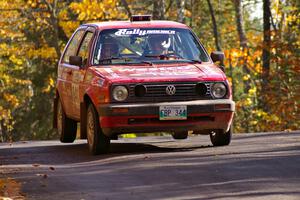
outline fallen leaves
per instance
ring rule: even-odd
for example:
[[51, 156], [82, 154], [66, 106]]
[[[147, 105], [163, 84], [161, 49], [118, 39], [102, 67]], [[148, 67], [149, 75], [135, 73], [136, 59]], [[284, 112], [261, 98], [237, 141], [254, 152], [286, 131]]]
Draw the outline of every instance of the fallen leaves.
[[48, 176], [47, 174], [36, 174], [36, 175], [45, 179], [49, 177]]
[[21, 195], [21, 184], [14, 179], [12, 178], [6, 178], [4, 179], [0, 179], [0, 199], [3, 200], [13, 200], [11, 199], [17, 200], [21, 200], [25, 199], [25, 197], [22, 193]]
[[[45, 173], [40, 173], [36, 174], [36, 176], [41, 177], [44, 179], [48, 178], [48, 175]], [[50, 165], [49, 170], [54, 171], [55, 169], [55, 168], [51, 166]], [[41, 165], [38, 164], [33, 164], [33, 166], [37, 167]]]

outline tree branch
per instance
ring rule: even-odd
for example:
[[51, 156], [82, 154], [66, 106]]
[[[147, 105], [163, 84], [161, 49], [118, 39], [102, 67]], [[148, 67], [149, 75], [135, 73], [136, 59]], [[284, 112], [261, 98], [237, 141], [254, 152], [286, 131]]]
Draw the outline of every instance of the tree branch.
[[121, 2], [123, 5], [128, 14], [129, 19], [132, 15], [132, 13], [126, 0], [121, 0]]

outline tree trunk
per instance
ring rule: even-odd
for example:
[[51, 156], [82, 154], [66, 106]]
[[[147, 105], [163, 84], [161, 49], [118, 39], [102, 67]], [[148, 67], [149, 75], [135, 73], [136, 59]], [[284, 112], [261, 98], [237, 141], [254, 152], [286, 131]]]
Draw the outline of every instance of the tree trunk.
[[[270, 65], [270, 55], [271, 37], [270, 33], [271, 29], [271, 25], [270, 21], [271, 17], [270, 4], [270, 0], [263, 0], [263, 35], [263, 44], [264, 44], [262, 56], [263, 65], [262, 68], [262, 91], [261, 91], [263, 95], [266, 95], [268, 90], [269, 77]], [[268, 111], [267, 107], [266, 98], [263, 98], [261, 104], [262, 107], [263, 105], [264, 110]]]
[[132, 15], [132, 13], [126, 0], [121, 0], [121, 2], [123, 6], [127, 12], [129, 19]]
[[232, 58], [230, 53], [229, 55], [229, 59], [228, 57], [229, 63], [229, 67], [230, 71], [229, 74], [231, 78], [232, 84], [231, 82], [232, 86], [232, 98], [235, 102], [236, 99], [235, 94], [235, 82], [233, 77], [233, 73]]
[[2, 128], [2, 120], [0, 120], [0, 142], [4, 142], [4, 134]]
[[50, 15], [50, 18], [49, 23], [52, 27], [52, 31], [54, 31], [51, 33], [52, 37], [48, 37], [47, 42], [50, 44], [48, 45], [54, 47], [55, 50], [57, 55], [57, 58], [60, 58], [61, 54], [61, 50], [59, 43], [59, 29], [58, 12], [59, 12], [58, 7], [58, 2], [59, 1], [55, 0], [51, 3], [45, 0], [44, 1], [44, 2], [47, 6], [47, 11]]
[[177, 8], [177, 21], [181, 23], [184, 23], [185, 18], [184, 17], [185, 1], [186, 0], [176, 0]]
[[194, 0], [190, 0], [191, 8], [191, 12], [190, 23], [190, 27], [194, 28], [193, 27], [193, 25], [194, 17], [193, 19], [194, 15], [195, 11], [194, 12], [195, 7], [194, 4]]
[[[244, 75], [248, 75], [250, 72], [249, 68], [247, 66], [248, 47], [247, 42], [247, 38], [244, 30], [243, 21], [242, 9], [241, 0], [233, 0], [234, 6], [235, 8], [236, 24], [238, 32], [240, 44], [241, 49], [242, 47], [243, 54], [242, 58], [243, 64], [243, 73]], [[248, 80], [244, 80], [244, 92], [247, 94], [250, 88], [250, 84]]]
[[152, 15], [153, 19], [159, 20], [163, 20], [165, 19], [164, 14], [165, 16], [165, 0], [154, 0], [153, 3], [153, 13]]
[[0, 138], [0, 142], [7, 142], [8, 140], [8, 135], [6, 129], [6, 127], [4, 125], [4, 120], [0, 120], [0, 134], [1, 132]]
[[239, 36], [240, 45], [243, 49], [247, 48], [247, 39], [245, 33], [243, 24], [243, 20], [242, 9], [241, 0], [233, 0], [235, 9], [236, 23]]
[[219, 40], [219, 35], [216, 21], [215, 16], [215, 15], [212, 4], [211, 5], [211, 0], [207, 0], [207, 1], [209, 8], [212, 20], [213, 26], [213, 30], [215, 41], [215, 45], [217, 50], [220, 51], [221, 51], [221, 46]]

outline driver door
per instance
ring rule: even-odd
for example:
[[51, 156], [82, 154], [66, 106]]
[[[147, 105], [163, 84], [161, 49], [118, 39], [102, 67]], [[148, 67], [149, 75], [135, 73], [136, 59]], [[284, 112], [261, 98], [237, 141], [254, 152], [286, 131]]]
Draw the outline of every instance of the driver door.
[[84, 95], [85, 87], [84, 78], [86, 71], [86, 70], [90, 65], [90, 52], [93, 41], [95, 30], [91, 27], [86, 30], [84, 35], [79, 46], [77, 56], [83, 57], [82, 58], [83, 64], [81, 67], [75, 68], [72, 69], [72, 96], [73, 100], [72, 102], [73, 104], [72, 108], [73, 108], [72, 112], [77, 119], [80, 119], [80, 103], [82, 98], [80, 98]]

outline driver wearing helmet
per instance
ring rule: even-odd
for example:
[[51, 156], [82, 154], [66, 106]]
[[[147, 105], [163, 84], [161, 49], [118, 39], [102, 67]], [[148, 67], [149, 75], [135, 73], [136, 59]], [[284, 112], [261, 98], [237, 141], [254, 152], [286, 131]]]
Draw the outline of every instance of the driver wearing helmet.
[[149, 50], [148, 54], [153, 55], [158, 55], [167, 54], [168, 52], [168, 50], [171, 44], [171, 40], [168, 35], [149, 35], [148, 38], [148, 44]]
[[118, 57], [119, 49], [117, 44], [109, 42], [106, 42], [102, 44], [101, 53], [101, 60], [104, 59], [109, 59], [113, 57]]

